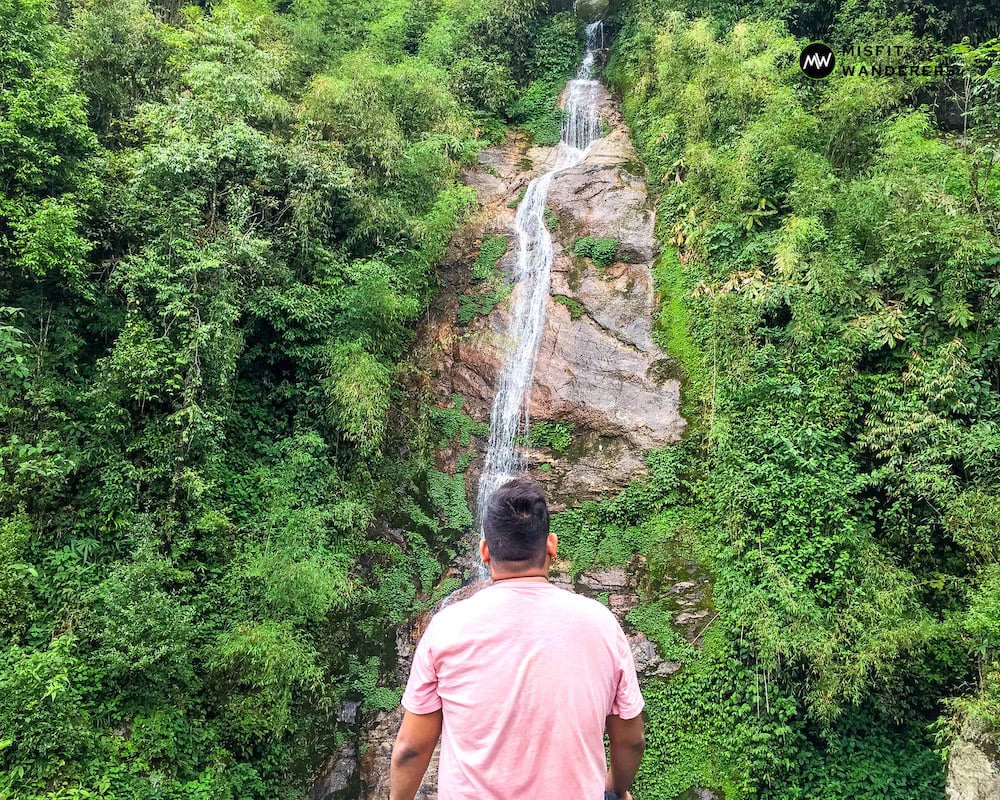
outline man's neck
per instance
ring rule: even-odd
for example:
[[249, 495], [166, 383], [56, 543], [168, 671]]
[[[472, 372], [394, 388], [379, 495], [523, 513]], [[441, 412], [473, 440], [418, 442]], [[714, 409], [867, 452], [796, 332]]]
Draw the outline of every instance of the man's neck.
[[540, 574], [533, 574], [529, 575], [494, 575], [492, 578], [493, 584], [502, 581], [525, 581], [548, 582], [548, 577]]

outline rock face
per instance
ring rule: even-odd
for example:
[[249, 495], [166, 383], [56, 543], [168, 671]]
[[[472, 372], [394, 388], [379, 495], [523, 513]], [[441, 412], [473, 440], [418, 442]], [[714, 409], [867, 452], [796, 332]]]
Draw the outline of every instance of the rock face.
[[548, 203], [560, 219], [559, 237], [571, 240], [584, 235], [618, 240], [619, 244], [618, 257], [630, 263], [649, 263], [655, 257], [657, 248], [653, 235], [654, 216], [646, 192], [644, 179], [630, 170], [638, 170], [637, 159], [625, 135], [616, 131], [594, 145], [594, 150], [585, 162], [558, 175], [549, 190]]
[[[680, 382], [676, 364], [654, 344], [651, 323], [655, 303], [650, 266], [658, 248], [653, 235], [654, 211], [627, 131], [609, 94], [602, 94], [601, 112], [611, 132], [594, 144], [585, 162], [554, 175], [547, 197], [555, 249], [545, 327], [539, 347], [528, 411], [530, 420], [572, 423], [574, 433], [572, 451], [564, 454], [526, 449], [523, 453], [533, 478], [544, 483], [555, 508], [616, 493], [644, 471], [644, 451], [679, 440], [686, 424], [679, 412]], [[453, 392], [466, 398], [466, 410], [478, 421], [488, 421], [498, 375], [510, 350], [508, 304], [504, 303], [460, 329], [448, 319], [448, 308], [424, 329], [425, 340], [435, 343], [426, 359], [443, 403]], [[479, 228], [452, 248], [444, 282], [461, 287], [461, 275], [467, 275], [479, 238], [492, 232], [513, 237], [514, 208], [520, 191], [531, 178], [552, 167], [555, 149], [532, 147], [522, 138], [511, 137], [504, 146], [485, 150], [480, 157], [480, 168], [466, 173], [466, 181], [475, 187], [484, 207]], [[572, 253], [575, 241], [586, 236], [616, 240], [618, 261], [604, 268]], [[513, 271], [516, 255], [513, 243], [497, 266], [508, 276]]]
[[357, 775], [358, 761], [354, 744], [349, 742], [344, 745], [341, 750], [327, 761], [319, 778], [315, 780], [309, 791], [309, 800], [345, 800], [356, 795], [358, 779]]
[[996, 737], [978, 720], [970, 719], [963, 726], [960, 737], [953, 743], [949, 753], [946, 793], [949, 800], [995, 800], [1000, 797], [1000, 767]]
[[[645, 451], [679, 440], [686, 424], [679, 414], [680, 384], [675, 365], [654, 343], [651, 320], [655, 305], [651, 266], [658, 248], [653, 236], [654, 213], [637, 160], [620, 115], [606, 91], [600, 105], [609, 134], [594, 145], [584, 163], [554, 175], [547, 198], [555, 253], [545, 325], [537, 357], [528, 411], [530, 419], [573, 424], [572, 442], [564, 452], [525, 446], [521, 453], [532, 477], [545, 485], [552, 509], [616, 494], [644, 470]], [[497, 267], [509, 279], [515, 265], [514, 220], [520, 192], [532, 178], [552, 168], [556, 149], [532, 147], [521, 134], [510, 134], [504, 145], [482, 151], [478, 168], [466, 171], [464, 181], [475, 188], [483, 211], [475, 222], [454, 237], [440, 273], [444, 291], [420, 327], [415, 361], [427, 366], [423, 380], [443, 406], [450, 406], [452, 394], [462, 395], [465, 410], [478, 422], [489, 422], [496, 383], [508, 353], [509, 303], [504, 302], [461, 327], [455, 320], [461, 293], [471, 292], [470, 267], [486, 234], [507, 235], [512, 241]], [[568, 590], [602, 598], [623, 624], [641, 677], [666, 678], [682, 667], [661, 657], [654, 642], [631, 626], [626, 616], [639, 603], [639, 587], [660, 605], [679, 631], [695, 644], [710, 621], [708, 576], [690, 562], [682, 561], [653, 585], [643, 558], [637, 557], [625, 567], [587, 572], [572, 578], [566, 565], [554, 564], [552, 581]], [[397, 710], [365, 719], [359, 747], [361, 796], [370, 800], [388, 798], [389, 760], [402, 714]], [[616, 263], [601, 267], [573, 253], [575, 240], [589, 236], [617, 241]], [[429, 619], [425, 616], [397, 634], [398, 683], [405, 683], [416, 642]], [[417, 795], [420, 800], [436, 799], [436, 755]], [[469, 497], [474, 497], [479, 458], [465, 472]], [[487, 442], [472, 437], [481, 456]], [[464, 596], [478, 589], [474, 584], [461, 591]], [[446, 459], [454, 466], [456, 452]]]
[[[362, 743], [361, 772], [363, 783], [363, 797], [369, 800], [387, 800], [389, 796], [389, 767], [392, 748], [403, 717], [402, 708], [389, 712], [380, 712], [367, 729]], [[416, 795], [416, 800], [434, 800], [437, 796], [437, 784], [439, 749], [438, 745]]]

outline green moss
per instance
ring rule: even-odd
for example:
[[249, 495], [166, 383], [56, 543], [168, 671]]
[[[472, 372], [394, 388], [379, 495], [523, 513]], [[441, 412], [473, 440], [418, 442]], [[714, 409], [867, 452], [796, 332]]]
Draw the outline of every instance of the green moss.
[[688, 662], [694, 654], [694, 649], [677, 631], [672, 624], [673, 615], [677, 610], [663, 600], [651, 603], [643, 603], [628, 613], [627, 620], [657, 645], [658, 652], [666, 661]]
[[444, 579], [435, 589], [428, 604], [432, 606], [444, 598], [461, 588], [462, 582], [458, 577], [451, 576]]
[[536, 80], [527, 87], [511, 108], [511, 118], [530, 134], [534, 143], [541, 146], [554, 146], [560, 142], [564, 112], [556, 106], [564, 82], [560, 80]]
[[427, 413], [433, 430], [440, 436], [437, 447], [442, 448], [450, 446], [455, 440], [457, 435], [460, 444], [464, 447], [470, 446], [472, 435], [483, 436], [488, 434], [488, 425], [476, 422], [463, 411], [465, 403], [464, 397], [452, 393], [451, 398], [454, 404], [452, 408], [431, 407]]
[[380, 664], [378, 658], [373, 656], [357, 666], [353, 681], [353, 689], [362, 696], [362, 706], [367, 711], [390, 711], [398, 706], [402, 693], [401, 689], [378, 685], [380, 674]]
[[[508, 208], [513, 209], [517, 208], [520, 203], [524, 198], [527, 190], [527, 186], [522, 186], [519, 191], [517, 197], [508, 202], [507, 205]], [[530, 163], [528, 168], [530, 170]]]
[[570, 312], [571, 319], [576, 320], [580, 318], [584, 313], [584, 306], [578, 301], [573, 298], [563, 295], [555, 295], [553, 298], [554, 302], [564, 305]]
[[544, 212], [546, 224], [549, 230], [554, 230], [558, 227], [559, 219], [553, 210], [549, 206], [545, 206]]
[[512, 285], [503, 281], [499, 286], [483, 292], [466, 294], [459, 297], [459, 306], [457, 316], [458, 321], [462, 326], [467, 325], [475, 316], [485, 316], [492, 312], [495, 307], [509, 296], [512, 290]]
[[473, 281], [484, 285], [459, 297], [459, 306], [457, 316], [458, 322], [462, 325], [467, 325], [474, 317], [487, 315], [501, 302], [509, 296], [512, 288], [497, 268], [497, 264], [509, 246], [510, 238], [506, 236], [490, 235], [484, 240], [477, 258], [472, 267], [471, 276]]
[[668, 246], [654, 264], [653, 272], [654, 284], [660, 300], [657, 314], [654, 320], [653, 335], [657, 344], [679, 362], [681, 370], [687, 381], [682, 397], [683, 406], [682, 411], [687, 419], [694, 419], [697, 415], [696, 408], [705, 391], [700, 352], [690, 332], [691, 323], [682, 269], [675, 249]]
[[573, 13], [564, 11], [541, 21], [537, 29], [534, 51], [530, 58], [529, 66], [535, 78], [507, 109], [512, 122], [529, 132], [536, 144], [544, 146], [554, 146], [560, 142], [564, 111], [557, 107], [559, 97], [568, 78], [572, 76], [582, 56], [582, 25]]

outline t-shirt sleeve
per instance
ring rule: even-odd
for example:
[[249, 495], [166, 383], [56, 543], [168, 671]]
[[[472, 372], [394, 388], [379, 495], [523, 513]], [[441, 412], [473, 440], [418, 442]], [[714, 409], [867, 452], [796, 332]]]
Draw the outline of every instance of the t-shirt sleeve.
[[438, 710], [443, 706], [437, 691], [438, 682], [432, 650], [432, 638], [433, 621], [418, 643], [402, 700], [403, 708], [415, 714], [428, 714]]
[[620, 627], [616, 625], [615, 655], [617, 660], [618, 682], [616, 695], [612, 703], [611, 713], [623, 719], [632, 719], [638, 716], [643, 710], [644, 702], [640, 689], [633, 657], [628, 641]]

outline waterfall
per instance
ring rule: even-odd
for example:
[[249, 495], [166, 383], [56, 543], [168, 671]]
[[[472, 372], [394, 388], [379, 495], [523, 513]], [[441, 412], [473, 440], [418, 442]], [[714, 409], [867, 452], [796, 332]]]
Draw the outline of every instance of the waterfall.
[[583, 151], [601, 135], [601, 120], [598, 111], [598, 92], [600, 85], [594, 78], [596, 52], [603, 49], [603, 23], [597, 22], [587, 26], [587, 46], [586, 53], [575, 78], [568, 83], [564, 107], [566, 113], [562, 130], [562, 141], [576, 149]]
[[555, 175], [582, 162], [593, 141], [600, 137], [602, 124], [598, 110], [599, 83], [594, 79], [596, 52], [603, 48], [603, 24], [598, 22], [588, 25], [586, 53], [575, 78], [567, 84], [564, 102], [565, 118], [553, 168], [530, 182], [516, 213], [515, 228], [517, 251], [510, 324], [507, 334], [512, 350], [498, 381], [496, 394], [492, 408], [488, 448], [478, 490], [477, 517], [481, 526], [489, 498], [498, 487], [522, 470], [521, 458], [515, 447], [515, 437], [529, 429], [527, 402], [533, 378], [535, 360], [544, 324], [553, 255], [553, 243], [545, 217], [546, 199], [549, 186]]

